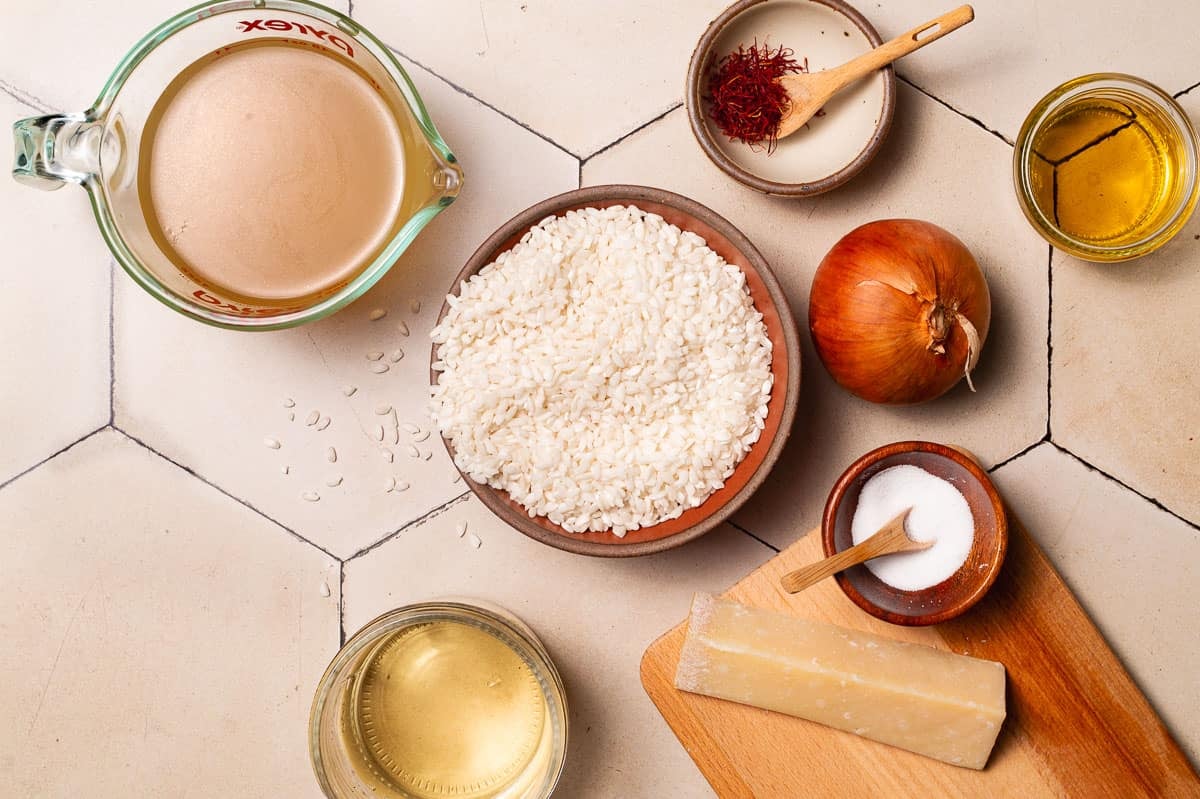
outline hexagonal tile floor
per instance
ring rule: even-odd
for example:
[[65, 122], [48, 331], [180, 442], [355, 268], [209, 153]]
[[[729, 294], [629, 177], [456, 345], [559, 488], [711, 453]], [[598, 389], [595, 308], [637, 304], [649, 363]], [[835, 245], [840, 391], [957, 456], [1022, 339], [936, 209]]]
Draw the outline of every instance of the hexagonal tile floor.
[[[1200, 577], [1200, 420], [1199, 221], [1158, 254], [1132, 264], [1098, 267], [1052, 252], [1027, 225], [1012, 199], [1010, 143], [1026, 109], [1058, 81], [1097, 69], [1136, 72], [1164, 86], [1200, 117], [1200, 69], [1185, 57], [1200, 7], [1180, 0], [1158, 9], [1166, 24], [1129, 29], [1129, 4], [980, 0], [973, 26], [903, 64], [895, 126], [879, 157], [848, 186], [806, 202], [766, 198], [724, 178], [694, 144], [680, 100], [689, 49], [723, 3], [552, 4], [533, 1], [408, 5], [359, 0], [341, 5], [396, 49], [469, 178], [461, 199], [426, 230], [387, 278], [347, 311], [303, 329], [255, 336], [209, 329], [169, 313], [112, 266], [80, 191], [40, 194], [1, 180], [0, 407], [0, 581], [11, 597], [1, 608], [0, 771], [12, 796], [126, 797], [136, 795], [317, 796], [305, 755], [305, 717], [315, 682], [340, 641], [382, 610], [436, 596], [465, 595], [504, 604], [539, 631], [568, 683], [573, 739], [561, 795], [573, 797], [710, 797], [709, 788], [639, 688], [636, 664], [647, 644], [685, 614], [692, 591], [726, 586], [816, 525], [830, 482], [856, 456], [886, 441], [927, 437], [976, 451], [1191, 757], [1200, 759], [1193, 588]], [[450, 280], [479, 242], [513, 213], [560, 190], [612, 181], [662, 186], [704, 202], [742, 228], [774, 265], [803, 333], [811, 275], [824, 252], [846, 231], [873, 218], [925, 217], [957, 233], [975, 253], [991, 283], [995, 318], [972, 395], [964, 386], [926, 407], [887, 409], [858, 401], [832, 383], [803, 334], [804, 372], [799, 420], [779, 466], [729, 526], [670, 554], [620, 562], [585, 559], [542, 547], [505, 527], [464, 491], [425, 415], [430, 329]], [[0, 41], [0, 111], [9, 118], [86, 105], [128, 45], [177, 6], [164, 0], [132, 0], [111, 9], [16, 8]], [[863, 6], [886, 38], [944, 9], [923, 1]], [[49, 40], [70, 48], [70, 59], [44, 51]]]

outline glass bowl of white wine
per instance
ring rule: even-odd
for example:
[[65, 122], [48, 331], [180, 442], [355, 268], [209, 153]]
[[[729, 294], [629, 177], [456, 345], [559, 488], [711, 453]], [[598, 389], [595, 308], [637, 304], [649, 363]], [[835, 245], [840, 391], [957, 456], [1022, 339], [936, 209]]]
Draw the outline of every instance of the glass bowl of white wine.
[[311, 709], [309, 739], [312, 763], [321, 788], [329, 799], [445, 799], [541, 799], [551, 795], [563, 770], [567, 746], [568, 719], [564, 684], [544, 647], [529, 627], [503, 609], [455, 600], [440, 600], [401, 607], [370, 622], [347, 641], [322, 677]]

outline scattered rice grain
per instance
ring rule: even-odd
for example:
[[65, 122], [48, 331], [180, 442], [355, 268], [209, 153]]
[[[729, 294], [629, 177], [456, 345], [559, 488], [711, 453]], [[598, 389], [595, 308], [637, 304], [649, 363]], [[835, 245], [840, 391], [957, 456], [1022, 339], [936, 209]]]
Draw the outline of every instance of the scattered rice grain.
[[370, 367], [372, 372], [376, 374], [381, 374], [385, 373], [389, 370], [389, 366], [385, 363], [379, 362], [380, 363], [375, 363]]
[[319, 587], [319, 592], [322, 597], [328, 597], [332, 594], [329, 587], [326, 582], [322, 582]]
[[392, 352], [390, 359], [394, 364], [402, 360], [406, 356], [403, 350], [398, 348]]
[[408, 326], [405, 321], [402, 320], [398, 322], [397, 328], [401, 335], [406, 337], [410, 335], [410, 331]]
[[466, 521], [461, 521], [456, 524], [455, 531], [457, 536], [461, 538], [467, 533], [468, 526]]
[[322, 431], [328, 428], [331, 423], [331, 417], [326, 416], [320, 420], [315, 427], [318, 431]]
[[390, 414], [392, 411], [392, 406], [385, 404], [380, 404], [375, 407], [374, 413], [381, 416]]
[[327, 448], [326, 455], [326, 460], [330, 463], [335, 463], [337, 460], [337, 453], [335, 448], [331, 446]]
[[357, 387], [352, 385], [346, 385], [342, 387], [342, 392], [346, 397], [350, 397], [354, 395], [357, 391]]
[[376, 308], [370, 312], [368, 317], [370, 321], [377, 321], [383, 319], [387, 314], [387, 310], [380, 308]]
[[418, 459], [421, 457], [421, 451], [415, 446], [410, 443], [407, 447], [407, 451], [410, 457]]
[[343, 480], [343, 477], [339, 475], [327, 478], [326, 483], [327, 487], [336, 487], [342, 484]]
[[421, 301], [419, 299], [415, 299], [410, 302], [410, 309], [413, 314], [417, 314], [420, 312], [422, 305]]
[[482, 543], [481, 539], [476, 535], [472, 533], [468, 537], [469, 542], [471, 546], [475, 549], [479, 549], [481, 547]]
[[317, 423], [321, 415], [319, 411], [313, 410], [306, 418], [305, 423], [307, 426], [311, 426]]
[[301, 494], [301, 498], [306, 501], [311, 502], [315, 502], [320, 500], [320, 496], [317, 492], [311, 491], [306, 491]]
[[427, 430], [415, 434], [413, 440], [418, 443], [421, 443], [427, 440], [431, 436], [431, 431]]
[[374, 351], [366, 354], [365, 356], [367, 360], [372, 361], [378, 361], [382, 359], [384, 353], [380, 351]]
[[271, 449], [276, 450], [281, 449], [281, 442], [275, 438], [267, 437], [263, 440], [265, 446]]
[[405, 431], [411, 434], [417, 434], [421, 432], [421, 428], [418, 426], [409, 422], [404, 422], [401, 426]]
[[283, 402], [283, 407], [287, 408], [291, 408], [295, 407], [295, 401], [291, 398], [285, 398]]

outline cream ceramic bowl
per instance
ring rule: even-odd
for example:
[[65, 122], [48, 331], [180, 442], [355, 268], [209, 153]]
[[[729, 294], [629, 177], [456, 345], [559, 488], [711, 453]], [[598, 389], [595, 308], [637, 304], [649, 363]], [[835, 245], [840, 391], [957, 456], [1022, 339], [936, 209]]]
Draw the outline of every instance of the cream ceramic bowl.
[[838, 187], [860, 172], [876, 154], [890, 129], [896, 101], [896, 83], [893, 69], [889, 66], [843, 90], [824, 107], [824, 114], [811, 120], [806, 127], [778, 142], [777, 148], [769, 155], [763, 147], [730, 141], [709, 118], [706, 96], [709, 77], [721, 57], [739, 47], [757, 43], [790, 48], [796, 61], [806, 62], [811, 73], [839, 65], [881, 44], [879, 33], [858, 11], [840, 0], [739, 0], [710, 24], [696, 47], [689, 66], [685, 96], [691, 128], [702, 149], [719, 168], [743, 184], [767, 194], [790, 197], [812, 196]]

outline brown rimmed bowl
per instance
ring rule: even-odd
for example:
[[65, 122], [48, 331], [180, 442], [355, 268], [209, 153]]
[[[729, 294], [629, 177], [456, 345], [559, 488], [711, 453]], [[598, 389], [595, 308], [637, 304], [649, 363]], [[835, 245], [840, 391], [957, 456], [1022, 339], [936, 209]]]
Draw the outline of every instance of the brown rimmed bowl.
[[825, 555], [830, 556], [852, 545], [851, 524], [861, 490], [866, 481], [882, 470], [899, 465], [913, 465], [952, 483], [965, 497], [975, 521], [974, 542], [965, 562], [955, 574], [935, 586], [918, 591], [905, 591], [892, 587], [878, 578], [863, 564], [837, 574], [836, 580], [847, 597], [869, 614], [892, 624], [918, 626], [937, 624], [959, 616], [979, 601], [995, 582], [1005, 557], [1008, 537], [1007, 519], [1001, 498], [985, 472], [969, 454], [953, 447], [922, 441], [906, 441], [887, 445], [871, 451], [854, 462], [837, 481], [828, 498], [823, 514], [821, 534]]
[[719, 58], [741, 45], [749, 46], [754, 42], [791, 48], [797, 61], [808, 59], [811, 72], [834, 67], [882, 43], [879, 33], [863, 15], [842, 0], [740, 0], [729, 7], [708, 26], [693, 52], [686, 77], [685, 98], [691, 129], [702, 150], [721, 170], [746, 186], [767, 194], [786, 197], [810, 197], [841, 186], [860, 172], [877, 154], [890, 129], [897, 97], [895, 73], [891, 65], [843, 90], [824, 107], [825, 114], [813, 119], [807, 127], [780, 141], [774, 153], [731, 142], [708, 117], [706, 96], [708, 79]]
[[[578, 189], [544, 200], [513, 217], [494, 233], [476, 250], [452, 284], [451, 293], [457, 295], [462, 283], [512, 247], [534, 226], [547, 217], [587, 207], [605, 208], [615, 205], [634, 205], [704, 239], [712, 250], [744, 271], [752, 301], [762, 316], [773, 347], [771, 370], [775, 378], [764, 429], [760, 437], [721, 488], [698, 507], [687, 510], [677, 518], [618, 537], [608, 532], [570, 533], [543, 517], [532, 517], [505, 492], [462, 476], [471, 490], [498, 517], [521, 532], [545, 544], [571, 552], [593, 556], [620, 557], [643, 555], [671, 549], [701, 536], [729, 518], [762, 483], [780, 455], [793, 424], [799, 392], [801, 359], [795, 323], [781, 288], [764, 257], [734, 225], [710, 209], [685, 197], [656, 188], [630, 185], [605, 185]], [[453, 461], [454, 444], [442, 437]], [[438, 317], [439, 324], [450, 308], [445, 302]], [[439, 375], [431, 369], [431, 383], [436, 383]], [[436, 345], [431, 352], [431, 364], [436, 358]]]

